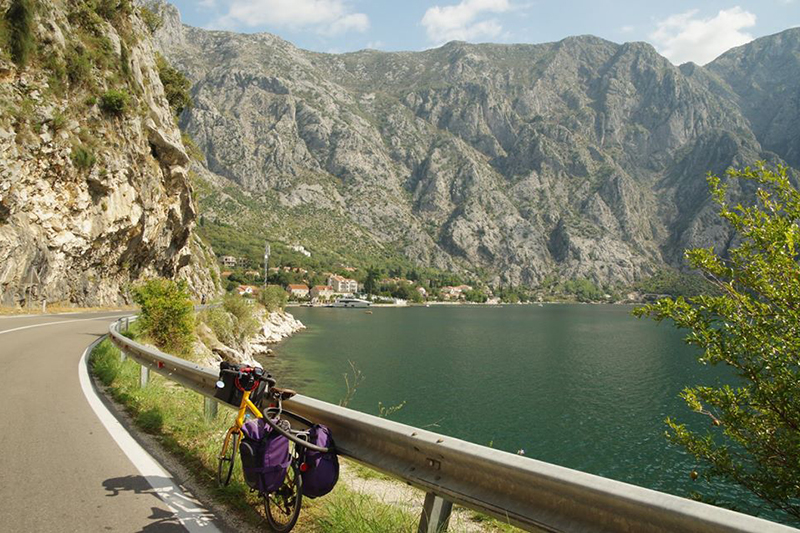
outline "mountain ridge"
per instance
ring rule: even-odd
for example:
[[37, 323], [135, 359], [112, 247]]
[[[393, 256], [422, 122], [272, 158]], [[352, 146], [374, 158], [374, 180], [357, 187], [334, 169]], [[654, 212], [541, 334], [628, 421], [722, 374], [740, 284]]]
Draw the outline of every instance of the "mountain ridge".
[[[780, 124], [755, 128], [739, 103], [746, 73], [725, 66], [726, 54], [709, 66], [673, 65], [646, 42], [617, 44], [594, 36], [579, 36], [537, 45], [475, 45], [456, 41], [424, 52], [359, 51], [338, 55], [304, 51], [273, 35], [212, 32], [183, 25], [174, 7], [150, 3], [166, 20], [156, 37], [166, 55], [192, 78], [195, 105], [181, 116], [180, 127], [192, 135], [207, 158], [208, 170], [236, 183], [256, 198], [269, 198], [278, 208], [305, 206], [357, 230], [378, 249], [393, 250], [417, 265], [484, 273], [491, 284], [538, 285], [548, 276], [591, 279], [599, 284], [629, 284], [668, 264], [680, 268], [683, 248], [710, 245], [725, 250], [730, 232], [716, 220], [705, 193], [704, 175], [763, 159], [779, 165], [784, 154], [793, 161], [792, 138], [773, 133]], [[263, 235], [323, 247], [299, 231], [284, 236], [274, 223], [264, 222]], [[238, 221], [208, 203], [209, 215], [227, 223]], [[777, 88], [769, 87], [749, 98], [760, 101], [772, 98]], [[783, 74], [800, 80], [800, 69]], [[251, 228], [260, 225], [250, 216]]]

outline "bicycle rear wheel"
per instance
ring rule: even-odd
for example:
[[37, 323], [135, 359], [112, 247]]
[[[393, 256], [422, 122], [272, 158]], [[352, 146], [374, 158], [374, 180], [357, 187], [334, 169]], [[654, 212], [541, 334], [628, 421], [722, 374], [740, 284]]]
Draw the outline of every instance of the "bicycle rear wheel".
[[231, 479], [238, 448], [239, 432], [232, 429], [227, 433], [218, 460], [217, 482], [219, 486], [223, 487], [228, 485]]
[[291, 531], [298, 519], [302, 503], [302, 479], [296, 465], [292, 462], [281, 487], [275, 492], [263, 495], [265, 510], [268, 523], [271, 530], [277, 533], [285, 533]]

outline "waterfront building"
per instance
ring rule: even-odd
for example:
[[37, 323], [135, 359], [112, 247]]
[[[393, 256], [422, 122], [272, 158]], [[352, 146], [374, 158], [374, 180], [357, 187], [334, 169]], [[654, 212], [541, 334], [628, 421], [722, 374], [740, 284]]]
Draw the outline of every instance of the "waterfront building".
[[312, 288], [310, 292], [312, 300], [330, 299], [336, 294], [332, 286], [327, 285], [317, 285]]
[[354, 294], [358, 292], [358, 281], [333, 274], [328, 279], [328, 285], [331, 286], [335, 293], [346, 294]]
[[287, 290], [291, 296], [298, 298], [307, 298], [310, 293], [309, 287], [304, 284], [288, 284]]

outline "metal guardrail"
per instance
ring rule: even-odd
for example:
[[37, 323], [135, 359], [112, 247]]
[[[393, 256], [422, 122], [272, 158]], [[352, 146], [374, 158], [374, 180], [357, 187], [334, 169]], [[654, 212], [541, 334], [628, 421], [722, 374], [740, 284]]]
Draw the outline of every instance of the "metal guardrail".
[[[797, 533], [797, 529], [705, 504], [527, 458], [434, 433], [298, 395], [285, 403], [286, 408], [331, 428], [340, 454], [395, 477], [427, 492], [418, 532], [440, 532], [446, 529], [453, 503], [468, 507], [529, 531], [566, 532], [678, 532]], [[144, 368], [148, 368], [209, 398], [213, 398], [219, 371], [191, 363], [130, 340], [119, 333], [120, 324], [127, 324], [123, 319], [110, 327], [111, 341]]]

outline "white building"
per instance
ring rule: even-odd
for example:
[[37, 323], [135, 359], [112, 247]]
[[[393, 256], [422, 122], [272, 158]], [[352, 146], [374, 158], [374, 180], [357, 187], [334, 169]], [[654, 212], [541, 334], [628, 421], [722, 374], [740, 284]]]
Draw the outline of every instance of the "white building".
[[304, 248], [304, 246], [298, 245], [294, 245], [290, 247], [292, 250], [300, 253], [307, 257], [311, 257], [311, 253]]
[[304, 284], [291, 284], [287, 286], [287, 290], [291, 296], [298, 298], [306, 298], [310, 295], [309, 287]]
[[358, 292], [358, 281], [337, 275], [333, 275], [328, 278], [328, 285], [331, 286], [335, 293], [346, 294], [353, 294]]

